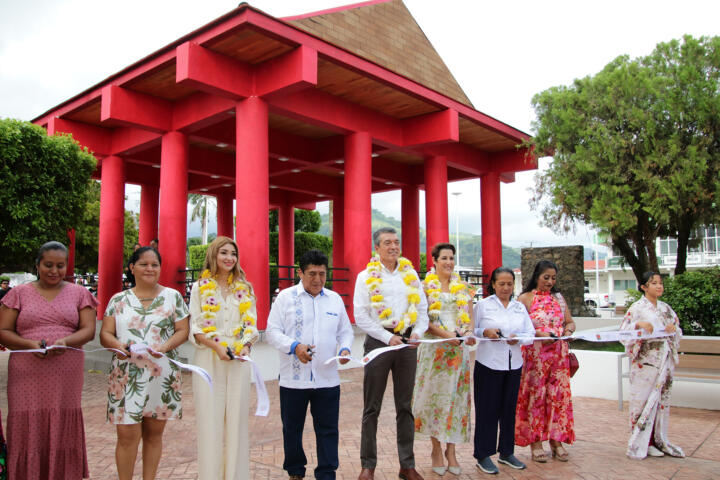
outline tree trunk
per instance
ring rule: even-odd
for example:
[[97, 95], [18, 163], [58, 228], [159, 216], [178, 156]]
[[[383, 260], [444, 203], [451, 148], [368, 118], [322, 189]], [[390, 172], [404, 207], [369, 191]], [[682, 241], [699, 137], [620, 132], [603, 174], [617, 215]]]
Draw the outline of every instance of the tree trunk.
[[207, 203], [207, 198], [205, 195], [203, 198], [203, 205], [201, 213], [202, 217], [201, 216], [202, 226], [202, 243], [203, 245], [207, 244], [208, 234], [208, 226]]
[[676, 264], [674, 274], [677, 275], [684, 273], [686, 270], [687, 253], [689, 242], [689, 238], [692, 231], [692, 220], [685, 216], [683, 216], [680, 221], [677, 237], [677, 243]]

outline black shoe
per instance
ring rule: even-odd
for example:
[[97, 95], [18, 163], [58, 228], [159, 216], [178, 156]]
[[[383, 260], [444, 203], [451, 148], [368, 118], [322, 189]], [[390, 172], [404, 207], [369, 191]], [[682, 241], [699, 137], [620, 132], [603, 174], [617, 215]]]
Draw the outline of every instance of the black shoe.
[[490, 457], [486, 457], [476, 463], [476, 467], [486, 473], [491, 474], [498, 474], [499, 472], [498, 468], [493, 462]]
[[513, 454], [511, 454], [506, 456], [500, 455], [498, 459], [498, 462], [509, 466], [515, 469], [521, 470], [526, 468], [525, 464], [517, 459]]

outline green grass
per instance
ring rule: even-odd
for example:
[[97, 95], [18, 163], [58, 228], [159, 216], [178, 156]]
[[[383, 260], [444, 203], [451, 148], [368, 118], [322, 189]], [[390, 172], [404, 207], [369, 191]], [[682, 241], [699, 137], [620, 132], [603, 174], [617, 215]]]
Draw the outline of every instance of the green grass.
[[625, 351], [625, 347], [619, 342], [591, 342], [583, 340], [574, 340], [569, 343], [570, 349], [589, 350], [600, 351], [623, 352]]

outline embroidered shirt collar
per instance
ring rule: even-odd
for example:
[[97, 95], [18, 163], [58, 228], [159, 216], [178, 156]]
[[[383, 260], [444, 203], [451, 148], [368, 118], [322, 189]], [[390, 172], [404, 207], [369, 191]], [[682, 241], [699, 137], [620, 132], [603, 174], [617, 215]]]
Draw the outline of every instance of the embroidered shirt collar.
[[[303, 294], [303, 293], [313, 298], [315, 297], [305, 290], [304, 286], [301, 280], [296, 286], [298, 295], [299, 294]], [[319, 296], [325, 296], [325, 287], [323, 287], [318, 295]]]

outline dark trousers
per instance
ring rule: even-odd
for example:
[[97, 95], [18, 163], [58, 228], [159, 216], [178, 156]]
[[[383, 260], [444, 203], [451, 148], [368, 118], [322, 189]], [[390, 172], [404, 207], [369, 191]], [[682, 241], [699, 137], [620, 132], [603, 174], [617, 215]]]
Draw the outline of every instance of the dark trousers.
[[[376, 439], [378, 418], [380, 413], [389, 373], [392, 372], [394, 398], [396, 413], [396, 434], [398, 455], [401, 468], [415, 468], [413, 447], [415, 428], [411, 405], [414, 386], [417, 360], [416, 349], [406, 348], [385, 353], [377, 357], [364, 368], [364, 380], [363, 387], [364, 403], [361, 433], [361, 468], [375, 468], [377, 463], [377, 444]], [[382, 342], [367, 335], [364, 346], [365, 354], [374, 349], [388, 346]]]
[[338, 457], [338, 427], [340, 392], [340, 386], [326, 388], [308, 389], [297, 389], [280, 387], [280, 397], [281, 417], [283, 428], [284, 459], [283, 468], [291, 475], [305, 475], [307, 461], [302, 444], [303, 430], [305, 422], [308, 404], [313, 418], [313, 424], [315, 433], [318, 464], [314, 471], [316, 479], [335, 479], [339, 462]]
[[[515, 421], [517, 400], [520, 383], [522, 368], [507, 371], [495, 370], [486, 367], [479, 362], [475, 362], [474, 375], [474, 396], [476, 419], [474, 438], [474, 458], [481, 460], [498, 452], [504, 456], [511, 455], [514, 451]], [[500, 430], [499, 441], [497, 434], [499, 424]]]

